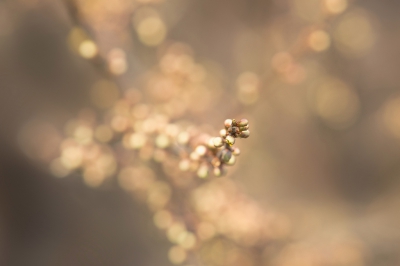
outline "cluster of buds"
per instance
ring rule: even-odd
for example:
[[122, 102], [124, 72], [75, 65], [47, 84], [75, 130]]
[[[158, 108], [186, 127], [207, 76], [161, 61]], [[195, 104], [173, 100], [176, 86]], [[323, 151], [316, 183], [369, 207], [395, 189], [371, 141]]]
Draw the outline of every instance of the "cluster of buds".
[[225, 127], [225, 131], [221, 129], [220, 135], [225, 139], [229, 136], [236, 138], [240, 137], [241, 138], [248, 138], [250, 134], [249, 129], [248, 120], [246, 119], [242, 119], [238, 121], [234, 119], [226, 119], [224, 123]]
[[224, 165], [233, 165], [236, 161], [236, 156], [240, 155], [240, 151], [239, 148], [233, 146], [236, 138], [248, 138], [250, 134], [248, 120], [246, 119], [242, 119], [238, 121], [234, 119], [228, 119], [224, 121], [225, 128], [220, 131], [220, 137], [215, 137], [210, 139], [208, 145], [213, 155], [211, 162], [213, 168], [213, 172], [215, 176], [220, 176], [225, 174]]

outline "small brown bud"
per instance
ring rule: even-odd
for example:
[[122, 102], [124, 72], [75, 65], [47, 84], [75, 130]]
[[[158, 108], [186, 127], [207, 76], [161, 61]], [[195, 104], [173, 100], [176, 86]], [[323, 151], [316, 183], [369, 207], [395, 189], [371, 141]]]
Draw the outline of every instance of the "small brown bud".
[[231, 133], [234, 134], [239, 131], [239, 128], [237, 127], [232, 127], [232, 129]]

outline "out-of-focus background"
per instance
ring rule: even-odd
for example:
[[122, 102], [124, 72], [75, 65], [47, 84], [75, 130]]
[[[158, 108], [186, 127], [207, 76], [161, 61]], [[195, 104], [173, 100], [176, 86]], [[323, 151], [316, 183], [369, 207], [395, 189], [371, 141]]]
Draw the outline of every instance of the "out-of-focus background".
[[[12, 266], [127, 265], [253, 265], [311, 266], [316, 265], [359, 265], [388, 266], [400, 264], [400, 74], [400, 18], [398, 14], [400, 2], [385, 0], [236, 0], [222, 1], [200, 0], [1, 0], [0, 5], [0, 265]], [[209, 212], [195, 235], [200, 247], [193, 251], [185, 230], [185, 242], [174, 240], [167, 222], [169, 211], [156, 212], [124, 190], [115, 179], [104, 184], [92, 175], [73, 173], [61, 178], [60, 169], [48, 163], [56, 157], [66, 123], [90, 107], [100, 118], [126, 90], [141, 98], [141, 107], [158, 106], [174, 120], [181, 117], [196, 124], [207, 124], [210, 131], [216, 134], [226, 118], [246, 117], [251, 123], [251, 138], [237, 141], [242, 154], [227, 176], [220, 179], [211, 177], [191, 194], [198, 209]], [[190, 77], [190, 93], [185, 94], [173, 74], [177, 71]], [[176, 206], [172, 213], [185, 222], [185, 211]], [[261, 239], [254, 237], [255, 227], [265, 233]], [[276, 222], [269, 224], [263, 222], [269, 219]], [[157, 177], [161, 169], [154, 169]]]

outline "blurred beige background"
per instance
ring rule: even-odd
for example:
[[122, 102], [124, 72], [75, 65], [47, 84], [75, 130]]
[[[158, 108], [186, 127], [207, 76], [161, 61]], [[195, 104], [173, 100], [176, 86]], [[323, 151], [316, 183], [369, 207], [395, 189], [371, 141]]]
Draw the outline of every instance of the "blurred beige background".
[[[400, 264], [400, 198], [399, 194], [400, 154], [400, 75], [396, 74], [400, 66], [399, 2], [394, 1], [325, 1], [312, 0], [274, 1], [248, 0], [212, 1], [208, 0], [120, 1], [110, 3], [106, 1], [2, 0], [0, 6], [0, 265], [171, 265], [167, 256], [169, 245], [162, 232], [155, 228], [150, 212], [114, 184], [94, 189], [86, 186], [77, 175], [62, 179], [54, 179], [48, 172], [43, 160], [32, 159], [18, 140], [31, 121], [47, 122], [50, 131], [61, 127], [82, 108], [91, 106], [90, 89], [97, 80], [108, 75], [104, 69], [112, 49], [117, 47], [125, 51], [126, 68], [120, 65], [108, 70], [115, 75], [119, 88], [141, 87], [141, 80], [157, 63], [167, 44], [175, 41], [187, 44], [195, 61], [204, 65], [216, 81], [209, 89], [210, 100], [204, 99], [204, 108], [198, 106], [187, 112], [184, 117], [198, 123], [208, 123], [218, 130], [225, 118], [240, 116], [248, 118], [251, 124], [251, 138], [237, 143], [243, 153], [229, 176], [244, 192], [266, 211], [274, 211], [282, 214], [288, 230], [284, 238], [269, 243], [261, 252], [265, 258], [247, 265], [362, 265], [387, 266]], [[103, 59], [91, 59], [92, 45], [74, 49], [71, 33], [77, 25], [85, 29], [96, 44], [96, 51]], [[143, 17], [154, 15], [161, 20], [146, 28]], [[344, 259], [326, 264], [321, 257], [326, 253]], [[37, 133], [37, 152], [47, 135]]]

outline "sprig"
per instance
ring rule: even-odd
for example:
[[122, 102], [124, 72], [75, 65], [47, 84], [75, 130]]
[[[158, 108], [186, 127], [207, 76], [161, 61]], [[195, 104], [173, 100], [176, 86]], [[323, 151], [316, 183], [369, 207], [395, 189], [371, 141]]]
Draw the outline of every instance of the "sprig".
[[[240, 156], [240, 152], [239, 148], [233, 146], [236, 138], [248, 138], [250, 134], [249, 128], [249, 124], [247, 119], [241, 119], [237, 121], [234, 119], [226, 119], [224, 123], [225, 128], [220, 130], [220, 136], [211, 138], [208, 141], [207, 146], [209, 149], [209, 156], [208, 160], [215, 176], [223, 176], [226, 172], [225, 165], [231, 165], [235, 164], [236, 160], [236, 156]], [[199, 177], [204, 178], [208, 176], [208, 170], [209, 166], [205, 164], [200, 167], [197, 173]], [[200, 145], [195, 150], [203, 150]]]

